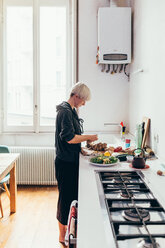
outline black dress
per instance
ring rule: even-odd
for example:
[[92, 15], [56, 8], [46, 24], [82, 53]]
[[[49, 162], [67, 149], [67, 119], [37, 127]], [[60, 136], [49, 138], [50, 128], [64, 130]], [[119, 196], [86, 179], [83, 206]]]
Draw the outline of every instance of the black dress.
[[67, 141], [70, 141], [76, 134], [80, 135], [82, 132], [82, 119], [79, 119], [76, 110], [71, 108], [70, 103], [64, 102], [57, 106], [56, 128], [55, 139], [56, 152], [55, 167], [57, 181], [58, 183], [59, 195], [57, 207], [57, 218], [60, 223], [67, 226], [67, 222], [69, 213], [70, 205], [73, 200], [78, 200], [78, 185], [79, 163], [79, 154], [81, 150], [81, 143], [77, 144], [68, 144]]

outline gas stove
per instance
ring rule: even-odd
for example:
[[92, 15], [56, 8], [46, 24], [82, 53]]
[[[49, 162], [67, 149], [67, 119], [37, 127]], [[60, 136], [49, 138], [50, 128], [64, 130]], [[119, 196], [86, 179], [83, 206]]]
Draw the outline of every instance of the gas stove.
[[114, 245], [111, 245], [111, 247], [122, 248], [165, 248], [165, 210], [159, 202], [154, 196], [149, 187], [148, 187], [143, 174], [141, 171], [96, 171], [96, 176], [97, 184], [99, 192], [99, 196], [101, 207], [103, 212], [106, 235], [108, 237], [112, 237]]

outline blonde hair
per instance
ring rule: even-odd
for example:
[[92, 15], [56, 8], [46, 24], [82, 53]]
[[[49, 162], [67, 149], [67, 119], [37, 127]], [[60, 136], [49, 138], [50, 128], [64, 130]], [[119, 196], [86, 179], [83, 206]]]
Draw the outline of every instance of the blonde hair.
[[85, 100], [86, 101], [90, 100], [91, 98], [91, 94], [90, 90], [86, 84], [79, 82], [77, 83], [72, 87], [70, 96], [72, 96], [76, 94], [81, 98]]

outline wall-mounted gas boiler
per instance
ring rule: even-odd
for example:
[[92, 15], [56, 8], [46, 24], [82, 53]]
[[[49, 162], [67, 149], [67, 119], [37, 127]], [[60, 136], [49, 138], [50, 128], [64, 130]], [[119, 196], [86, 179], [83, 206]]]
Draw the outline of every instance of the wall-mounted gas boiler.
[[98, 13], [98, 42], [97, 55], [98, 63], [101, 64], [127, 64], [131, 62], [131, 8], [127, 7], [106, 7], [104, 8], [99, 8]]

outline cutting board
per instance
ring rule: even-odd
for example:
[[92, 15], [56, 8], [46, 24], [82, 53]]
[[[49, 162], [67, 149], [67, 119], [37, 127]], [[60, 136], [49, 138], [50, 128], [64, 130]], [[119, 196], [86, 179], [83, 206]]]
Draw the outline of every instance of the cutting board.
[[141, 148], [144, 148], [147, 136], [148, 136], [150, 121], [151, 120], [147, 117], [143, 117], [142, 122], [144, 122], [144, 135], [143, 136]]

